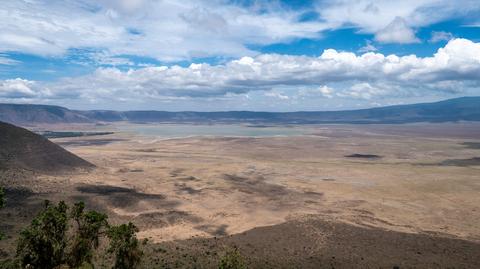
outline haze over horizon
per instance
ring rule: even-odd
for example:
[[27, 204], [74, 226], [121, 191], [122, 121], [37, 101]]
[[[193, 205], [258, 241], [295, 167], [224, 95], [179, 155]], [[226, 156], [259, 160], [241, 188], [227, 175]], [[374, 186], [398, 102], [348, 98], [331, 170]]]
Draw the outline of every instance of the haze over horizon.
[[473, 0], [450, 1], [442, 0], [421, 0], [396, 3], [389, 1], [211, 1], [103, 0], [99, 1], [87, 0], [50, 1], [40, 0], [6, 0], [0, 8], [0, 102], [57, 105], [73, 109], [152, 110], [175, 111], [230, 111], [235, 110], [276, 111], [341, 110], [435, 101], [464, 96], [480, 96], [480, 2]]

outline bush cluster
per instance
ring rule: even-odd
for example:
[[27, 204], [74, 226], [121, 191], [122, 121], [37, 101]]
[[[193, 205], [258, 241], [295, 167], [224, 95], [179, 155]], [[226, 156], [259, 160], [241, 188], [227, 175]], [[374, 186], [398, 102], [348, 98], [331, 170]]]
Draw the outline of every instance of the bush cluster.
[[[1, 186], [0, 189], [0, 209], [2, 209], [5, 205], [5, 199], [4, 197], [5, 193], [3, 188]], [[0, 230], [0, 240], [2, 240], [4, 236], [4, 235]]]
[[53, 268], [94, 268], [93, 260], [98, 251], [102, 238], [109, 245], [105, 253], [113, 255], [114, 262], [112, 268], [119, 269], [129, 269], [138, 267], [142, 254], [139, 242], [136, 236], [138, 229], [134, 224], [130, 223], [113, 226], [108, 223], [108, 215], [94, 211], [86, 211], [84, 202], [76, 203], [70, 210], [68, 205], [62, 201], [55, 205], [46, 201], [43, 209], [21, 233], [18, 241], [15, 260], [12, 267], [48, 269]]
[[218, 264], [219, 269], [247, 269], [244, 259], [236, 247], [227, 250], [220, 260], [219, 265]]

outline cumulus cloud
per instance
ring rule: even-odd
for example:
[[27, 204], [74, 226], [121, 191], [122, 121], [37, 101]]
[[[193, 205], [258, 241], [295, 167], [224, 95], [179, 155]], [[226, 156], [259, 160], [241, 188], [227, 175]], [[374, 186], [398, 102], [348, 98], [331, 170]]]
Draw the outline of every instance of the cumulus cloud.
[[15, 79], [8, 79], [0, 82], [0, 97], [8, 99], [33, 98], [40, 98], [45, 97], [50, 94], [47, 88], [36, 88], [35, 82], [23, 79], [17, 78]]
[[371, 52], [360, 55], [349, 52], [341, 52], [328, 48], [318, 57], [265, 54], [254, 57], [243, 57], [220, 65], [200, 64], [192, 64], [188, 67], [172, 66], [147, 67], [134, 70], [122, 71], [116, 68], [100, 68], [90, 75], [73, 78], [65, 78], [55, 82], [33, 82], [20, 79], [2, 81], [0, 85], [0, 96], [12, 98], [63, 99], [75, 98], [95, 103], [122, 101], [179, 100], [192, 99], [221, 98], [263, 92], [263, 96], [286, 100], [293, 96], [346, 97], [364, 99], [371, 99], [375, 97], [401, 97], [416, 96], [433, 92], [458, 92], [468, 89], [479, 92], [480, 78], [480, 44], [464, 39], [452, 39], [431, 57], [385, 55]]
[[393, 21], [384, 28], [379, 31], [375, 34], [375, 39], [380, 42], [387, 43], [398, 43], [400, 44], [417, 43], [421, 41], [415, 36], [415, 32], [409, 27], [404, 19], [400, 17], [396, 17]]
[[[360, 32], [375, 34], [378, 41], [405, 43], [418, 42], [414, 34], [415, 29], [430, 25], [447, 19], [456, 18], [462, 18], [468, 14], [474, 14], [480, 12], [480, 6], [477, 0], [460, 0], [456, 1], [444, 0], [406, 0], [400, 1], [378, 0], [374, 1], [370, 0], [334, 0], [330, 1], [318, 1], [316, 6], [317, 11], [324, 22], [331, 28], [350, 27], [360, 28]], [[387, 30], [400, 31], [400, 33], [390, 32]]]

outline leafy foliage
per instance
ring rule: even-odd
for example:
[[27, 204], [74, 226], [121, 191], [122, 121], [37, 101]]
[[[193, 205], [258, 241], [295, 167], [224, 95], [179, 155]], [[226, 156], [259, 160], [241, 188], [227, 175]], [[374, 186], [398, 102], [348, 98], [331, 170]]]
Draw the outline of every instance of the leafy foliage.
[[138, 228], [132, 223], [129, 223], [111, 227], [108, 232], [108, 236], [110, 240], [110, 246], [108, 251], [115, 254], [115, 263], [113, 268], [118, 269], [127, 269], [134, 268], [138, 265], [143, 254], [139, 247], [139, 241], [136, 237], [135, 233], [138, 232]]
[[75, 204], [69, 212], [67, 205], [62, 200], [56, 206], [45, 200], [44, 209], [34, 218], [29, 226], [21, 232], [17, 247], [17, 265], [22, 268], [37, 268], [41, 269], [60, 268], [93, 268], [94, 251], [99, 247], [101, 239], [104, 235], [108, 235], [110, 242], [109, 252], [115, 254], [115, 263], [113, 268], [128, 269], [134, 268], [139, 264], [142, 254], [136, 234], [138, 228], [131, 223], [110, 227], [108, 223], [108, 215], [92, 211], [85, 211], [85, 204], [81, 202]]
[[71, 212], [71, 217], [76, 224], [76, 228], [69, 257], [69, 265], [73, 267], [78, 267], [84, 264], [92, 264], [93, 250], [98, 248], [100, 235], [102, 234], [102, 229], [108, 227], [108, 221], [107, 223], [108, 216], [105, 214], [99, 213], [95, 211], [84, 212], [85, 205], [82, 201], [74, 205]]
[[[3, 188], [1, 186], [0, 189], [0, 209], [4, 207], [5, 207], [5, 193]], [[0, 230], [0, 240], [2, 240], [4, 236], [4, 235]]]
[[0, 189], [0, 209], [4, 207], [5, 207], [5, 193], [3, 188], [1, 186]]
[[66, 234], [68, 227], [68, 222], [67, 205], [62, 201], [56, 206], [51, 205], [48, 201], [45, 201], [45, 209], [34, 219], [33, 219], [30, 226], [21, 232], [19, 241], [17, 247], [17, 255], [22, 268], [30, 267], [35, 268], [53, 268], [64, 263], [65, 259], [65, 251], [67, 244]]
[[225, 254], [221, 259], [219, 263], [219, 269], [244, 269], [248, 268], [246, 266], [243, 258], [236, 247], [232, 248], [234, 249], [227, 250]]

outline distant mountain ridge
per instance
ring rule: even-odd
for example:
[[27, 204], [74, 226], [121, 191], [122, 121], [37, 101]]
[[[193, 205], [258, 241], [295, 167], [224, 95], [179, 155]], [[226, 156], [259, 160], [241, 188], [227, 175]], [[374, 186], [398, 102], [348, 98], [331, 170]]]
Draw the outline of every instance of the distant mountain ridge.
[[92, 122], [92, 120], [79, 113], [59, 106], [28, 104], [0, 104], [0, 121], [16, 124], [46, 123], [75, 123]]
[[167, 123], [234, 123], [267, 124], [306, 124], [339, 123], [365, 124], [372, 123], [403, 123], [428, 122], [480, 121], [480, 97], [462, 97], [437, 102], [390, 106], [357, 110], [331, 111], [275, 112], [232, 111], [218, 112], [200, 112], [188, 111], [178, 112], [156, 111], [126, 111], [94, 110], [86, 111], [70, 110], [64, 107], [43, 105], [26, 105], [0, 104], [0, 120], [16, 124], [57, 123], [114, 122], [121, 121]]

